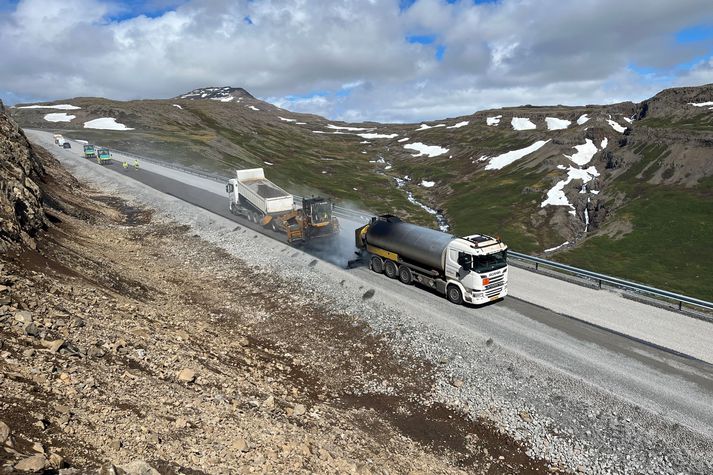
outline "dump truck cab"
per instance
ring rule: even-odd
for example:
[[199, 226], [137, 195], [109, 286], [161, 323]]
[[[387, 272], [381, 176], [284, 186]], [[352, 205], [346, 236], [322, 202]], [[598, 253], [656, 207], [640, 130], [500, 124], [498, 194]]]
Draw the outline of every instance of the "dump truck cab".
[[111, 154], [109, 149], [105, 147], [99, 147], [96, 152], [97, 159], [97, 163], [104, 165], [106, 164], [110, 164], [112, 161]]
[[88, 144], [83, 145], [83, 150], [85, 158], [95, 158], [96, 156], [96, 151], [94, 145]]

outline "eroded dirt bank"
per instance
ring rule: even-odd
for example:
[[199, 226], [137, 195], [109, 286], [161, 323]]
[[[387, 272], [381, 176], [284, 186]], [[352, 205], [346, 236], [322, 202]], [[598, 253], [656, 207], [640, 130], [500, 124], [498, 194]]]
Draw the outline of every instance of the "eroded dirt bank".
[[[352, 316], [328, 310], [316, 295], [235, 258], [195, 237], [188, 228], [153, 220], [151, 211], [129, 207], [123, 200], [82, 187], [52, 159], [43, 156], [47, 173], [44, 202], [50, 226], [37, 240], [37, 249], [20, 248], [4, 254], [0, 270], [0, 422], [0, 472], [33, 471], [84, 473], [110, 463], [123, 466], [127, 473], [143, 473], [140, 459], [161, 473], [458, 473], [529, 473], [558, 469], [528, 458], [520, 445], [484, 422], [474, 422], [431, 398], [436, 368], [397, 352]], [[238, 225], [234, 232], [252, 235]]]

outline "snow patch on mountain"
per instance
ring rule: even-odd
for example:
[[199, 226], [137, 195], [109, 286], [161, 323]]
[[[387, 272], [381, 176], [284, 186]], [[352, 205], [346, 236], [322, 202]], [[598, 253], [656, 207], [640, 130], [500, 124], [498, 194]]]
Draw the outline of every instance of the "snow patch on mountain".
[[398, 136], [396, 133], [392, 134], [369, 133], [368, 133], [364, 133], [360, 134], [355, 134], [361, 137], [367, 139], [380, 139], [378, 138], [385, 139], [394, 138]]
[[84, 123], [84, 128], [92, 129], [111, 130], [125, 131], [130, 130], [135, 130], [121, 123], [116, 122], [116, 118], [100, 118], [91, 120]]
[[256, 111], [260, 111], [260, 109], [252, 105], [248, 105], [250, 106], [246, 106], [252, 110]]
[[498, 156], [490, 158], [488, 157], [481, 157], [481, 161], [484, 158], [488, 158], [489, 162], [484, 169], [489, 170], [499, 170], [516, 161], [538, 150], [551, 140], [540, 140], [525, 148], [507, 152]]
[[568, 169], [568, 173], [566, 178], [558, 182], [549, 190], [548, 190], [546, 199], [541, 204], [541, 208], [549, 205], [556, 206], [567, 206], [573, 211], [575, 210], [574, 206], [568, 200], [564, 192], [564, 187], [574, 180], [582, 180], [584, 185], [595, 177], [599, 176], [599, 174], [594, 166], [584, 169], [577, 168], [570, 166]]
[[407, 141], [410, 139], [407, 137], [400, 139], [396, 142], [402, 143]]
[[414, 130], [416, 131], [420, 131], [438, 127], [446, 127], [446, 124], [437, 124], [433, 126], [428, 125], [424, 123], [421, 123], [419, 128]]
[[536, 129], [536, 125], [528, 118], [512, 117], [511, 124], [514, 130], [531, 130]]
[[486, 124], [489, 126], [498, 126], [502, 117], [502, 115], [498, 115], [498, 116], [491, 117], [487, 117], [486, 120]]
[[172, 104], [172, 106], [177, 107], [177, 108], [182, 110], [183, 109], [181, 105], [177, 104]]
[[571, 123], [569, 120], [550, 117], [546, 117], [545, 121], [547, 125], [548, 130], [559, 130], [568, 128]]
[[44, 116], [44, 120], [51, 122], [69, 122], [77, 116], [73, 115], [69, 115], [66, 113], [49, 113]]
[[605, 137], [602, 141], [601, 144], [601, 149], [605, 149], [608, 145], [608, 138]]
[[356, 131], [370, 131], [374, 129], [375, 128], [366, 128], [354, 127], [342, 126], [338, 126], [331, 124], [327, 124], [326, 128], [337, 130]]
[[459, 122], [452, 126], [449, 126], [446, 128], [450, 129], [454, 129], [463, 127], [469, 125], [469, 121], [461, 121], [463, 122]]
[[403, 146], [406, 149], [410, 149], [416, 151], [420, 153], [412, 156], [416, 157], [426, 155], [432, 158], [438, 156], [448, 153], [448, 149], [438, 146], [427, 145], [419, 142], [407, 144]]
[[580, 125], [582, 125], [589, 121], [590, 119], [588, 115], [589, 114], [582, 114], [577, 120], [577, 124]]
[[40, 109], [44, 108], [48, 109], [69, 110], [78, 110], [82, 108], [80, 107], [68, 104], [60, 104], [56, 105], [33, 105], [16, 107], [19, 109]]
[[435, 182], [434, 181], [422, 180], [420, 185], [426, 188], [430, 188], [434, 186], [435, 184]]
[[286, 118], [279, 116], [278, 115], [278, 119], [279, 119], [286, 122], [297, 122], [297, 120], [295, 119]]
[[619, 124], [616, 121], [609, 119], [607, 121], [610, 126], [616, 131], [620, 133], [623, 133], [626, 129], [626, 127], [624, 127]]
[[696, 107], [706, 107], [713, 106], [713, 101], [708, 101], [710, 102], [692, 103], [687, 103], [690, 105]]
[[590, 162], [594, 155], [597, 153], [598, 149], [590, 139], [586, 139], [584, 144], [575, 146], [576, 152], [572, 155], [564, 155], [569, 159], [577, 165], [582, 166]]

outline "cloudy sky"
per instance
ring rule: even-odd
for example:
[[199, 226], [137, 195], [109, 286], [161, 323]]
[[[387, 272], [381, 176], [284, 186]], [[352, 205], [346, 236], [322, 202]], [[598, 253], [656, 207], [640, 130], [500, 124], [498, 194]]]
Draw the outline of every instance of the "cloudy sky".
[[465, 115], [485, 108], [525, 104], [581, 104], [643, 99], [668, 86], [713, 83], [713, 2], [707, 0], [192, 0], [0, 0], [0, 98], [7, 104], [83, 96], [102, 96], [116, 99], [169, 98], [198, 87], [230, 85], [244, 87], [258, 97], [290, 110], [315, 113], [340, 120], [416, 121]]

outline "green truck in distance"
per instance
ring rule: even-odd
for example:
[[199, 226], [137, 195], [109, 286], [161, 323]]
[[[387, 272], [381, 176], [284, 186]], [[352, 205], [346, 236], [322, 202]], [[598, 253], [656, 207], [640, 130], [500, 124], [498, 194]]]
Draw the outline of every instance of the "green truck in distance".
[[88, 144], [87, 144], [83, 146], [84, 157], [87, 158], [94, 158], [98, 155], [96, 155], [96, 151], [94, 145]]
[[110, 164], [112, 161], [111, 154], [108, 148], [104, 147], [99, 147], [97, 150], [96, 154], [97, 158], [97, 163], [102, 164], [100, 165]]

